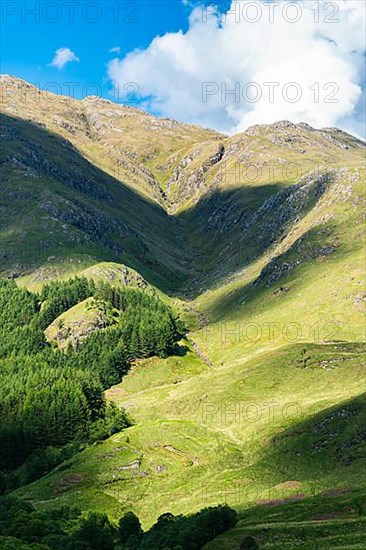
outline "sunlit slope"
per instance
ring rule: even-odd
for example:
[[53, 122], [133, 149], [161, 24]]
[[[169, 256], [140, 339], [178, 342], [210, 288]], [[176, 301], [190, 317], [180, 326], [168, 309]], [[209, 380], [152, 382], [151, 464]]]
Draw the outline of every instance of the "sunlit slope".
[[[225, 501], [240, 511], [261, 502], [283, 500], [291, 497], [302, 498], [327, 491], [364, 488], [364, 396], [366, 389], [365, 366], [364, 335], [364, 253], [362, 245], [362, 174], [352, 170], [342, 174], [342, 178], [326, 179], [324, 188], [282, 240], [276, 243], [245, 271], [234, 275], [185, 306], [201, 327], [189, 334], [201, 356], [201, 369], [192, 366], [192, 354], [175, 359], [139, 363], [119, 386], [107, 393], [110, 398], [130, 410], [135, 422], [133, 427], [99, 446], [85, 451], [47, 477], [18, 492], [42, 506], [74, 502], [84, 508], [95, 507], [117, 516], [126, 509], [134, 509], [148, 526], [162, 512], [184, 513]], [[289, 207], [285, 200], [267, 219], [275, 218]], [[318, 188], [318, 180], [309, 179], [310, 195]], [[311, 536], [314, 531], [310, 523], [306, 526]], [[173, 375], [175, 368], [184, 375]]]
[[[246, 269], [225, 277], [225, 266], [219, 263], [211, 275], [212, 287], [185, 307], [192, 320], [196, 316], [196, 328], [188, 336], [196, 345], [200, 367], [193, 365], [191, 352], [176, 359], [150, 361], [137, 364], [121, 385], [108, 392], [108, 397], [130, 410], [136, 425], [106, 442], [85, 451], [43, 479], [17, 492], [44, 507], [74, 502], [86, 509], [92, 507], [107, 511], [115, 517], [132, 508], [148, 526], [162, 512], [185, 513], [225, 501], [241, 510], [260, 502], [353, 487], [364, 487], [364, 447], [363, 430], [365, 381], [363, 340], [365, 307], [363, 229], [363, 172], [355, 167], [310, 175], [284, 194], [271, 198], [255, 211], [240, 236], [244, 253], [252, 247], [253, 252]], [[343, 418], [348, 422], [345, 440]]]
[[[248, 228], [253, 238], [242, 242], [242, 250], [244, 255], [256, 239], [258, 250], [264, 241], [273, 242], [268, 248], [262, 247], [263, 253], [246, 268], [235, 273], [223, 283], [221, 278], [217, 278], [215, 288], [204, 293], [196, 300], [195, 308], [203, 313], [209, 327], [198, 331], [192, 336], [215, 362], [239, 360], [253, 349], [300, 341], [365, 340], [365, 282], [364, 171], [350, 170], [331, 173], [319, 186], [319, 179], [310, 179], [280, 203], [270, 202], [268, 209], [264, 206]], [[277, 239], [270, 238], [277, 231]]]
[[[121, 384], [107, 391], [108, 398], [127, 408], [135, 424], [103, 443], [88, 448], [44, 478], [16, 492], [44, 508], [74, 503], [84, 508], [106, 511], [116, 518], [132, 508], [147, 527], [163, 512], [186, 513], [226, 501], [244, 515], [236, 531], [221, 539], [231, 549], [248, 530], [270, 549], [291, 547], [297, 529], [324, 542], [322, 548], [343, 534], [328, 516], [321, 535], [312, 517], [324, 513], [322, 501], [310, 502], [305, 499], [328, 491], [365, 491], [365, 337], [364, 144], [337, 129], [315, 130], [307, 125], [284, 122], [249, 128], [245, 133], [229, 138], [203, 129], [154, 118], [134, 109], [91, 98], [80, 102], [41, 93], [27, 86], [21, 101], [7, 97], [2, 106], [6, 113], [1, 137], [3, 143], [0, 245], [1, 272], [19, 277], [19, 283], [38, 290], [46, 280], [77, 273], [118, 284], [154, 285], [168, 292], [171, 301], [186, 319], [190, 330], [175, 357], [137, 362]], [[89, 322], [94, 313], [81, 303], [48, 330], [53, 340], [62, 323]], [[302, 507], [278, 511], [278, 518], [266, 514], [265, 502], [290, 498], [298, 498]], [[352, 511], [342, 519], [354, 521], [356, 536], [343, 544], [358, 543], [358, 525]], [[245, 511], [259, 503], [252, 524]], [[20, 82], [6, 82], [19, 93]], [[33, 258], [41, 242], [43, 257]], [[266, 527], [277, 539], [264, 536]]]
[[[222, 366], [197, 372], [188, 358], [185, 372], [192, 375], [188, 380], [172, 381], [151, 388], [149, 381], [164, 364], [142, 365], [138, 392], [133, 382], [136, 371], [109, 395], [127, 408], [135, 419], [136, 425], [105, 442], [81, 453], [41, 480], [16, 492], [42, 506], [53, 506], [73, 502], [85, 508], [93, 507], [117, 516], [124, 510], [132, 509], [142, 517], [145, 525], [149, 525], [158, 515], [168, 510], [174, 513], [187, 513], [207, 505], [226, 501], [240, 510], [260, 501], [287, 497], [296, 493], [313, 495], [328, 489], [363, 485], [363, 464], [364, 442], [361, 436], [364, 416], [364, 400], [359, 397], [366, 389], [363, 364], [364, 352], [363, 346], [345, 345], [307, 345], [308, 363], [303, 365], [302, 346], [294, 346], [258, 356], [237, 366]], [[327, 425], [323, 419], [332, 418], [332, 434], [338, 425], [337, 436], [328, 436]], [[301, 438], [314, 433], [314, 426], [319, 426], [319, 432], [305, 446]], [[358, 437], [357, 442], [352, 448], [343, 445], [344, 440]], [[343, 418], [347, 418], [347, 436], [342, 435]], [[305, 434], [290, 441], [291, 431]], [[316, 449], [317, 440], [330, 442]], [[288, 453], [283, 454], [286, 445], [290, 445]]]
[[17, 279], [18, 286], [25, 287], [34, 292], [39, 291], [46, 282], [53, 279], [66, 280], [73, 276], [85, 277], [88, 279], [92, 279], [96, 282], [103, 282], [110, 283], [117, 287], [122, 286], [135, 286], [142, 289], [147, 290], [152, 288], [142, 276], [140, 273], [122, 264], [111, 262], [101, 262], [85, 268], [81, 263], [77, 262], [74, 266], [65, 266], [59, 265], [57, 269], [48, 268], [48, 269], [41, 268], [27, 275], [21, 277]]
[[[75, 305], [54, 319], [44, 332], [47, 341], [55, 343], [61, 350], [66, 350], [69, 345], [75, 346], [82, 343], [94, 332], [114, 325], [118, 320], [120, 313], [102, 301], [98, 301], [93, 298], [88, 298]], [[140, 289], [151, 295], [157, 295], [164, 301], [175, 307], [175, 302], [152, 286], [136, 271], [123, 265], [110, 262], [103, 262], [78, 271], [74, 274], [79, 277], [84, 277], [96, 283], [112, 284], [114, 288], [129, 287]], [[42, 270], [19, 279], [18, 284], [34, 291], [39, 291], [42, 286], [37, 277]], [[63, 280], [61, 275], [58, 279]]]
[[[83, 268], [101, 260], [118, 261], [134, 267], [166, 289], [181, 290], [186, 295], [196, 297], [215, 284], [224, 282], [229, 274], [250, 266], [284, 238], [294, 225], [316, 205], [328, 184], [323, 178], [338, 178], [363, 167], [365, 146], [360, 140], [334, 128], [317, 130], [305, 124], [293, 124], [287, 121], [252, 127], [242, 134], [229, 137], [199, 127], [157, 118], [131, 107], [92, 97], [80, 101], [42, 91], [19, 79], [4, 74], [0, 79], [2, 122], [2, 216], [0, 260], [5, 273], [15, 275], [33, 272], [41, 266], [46, 272], [53, 262], [58, 271], [76, 272], [75, 261]], [[309, 172], [313, 181], [308, 181]]]
[[364, 204], [364, 166], [365, 146], [354, 138], [336, 130], [315, 130], [301, 124], [283, 123], [254, 127], [244, 134], [230, 138], [230, 143], [220, 163], [214, 168], [216, 175], [208, 174], [207, 179], [208, 190], [195, 207], [182, 212], [180, 217], [191, 228], [187, 235], [187, 246], [196, 258], [196, 264], [202, 273], [195, 280], [195, 294], [200, 294], [208, 287], [222, 285], [222, 279], [236, 271], [242, 271], [244, 267], [249, 269], [263, 256], [269, 257], [283, 249], [282, 240], [286, 244], [294, 233], [301, 237], [301, 233], [325, 222], [339, 224], [338, 218], [345, 220], [348, 215], [359, 224]]
[[78, 100], [39, 89], [23, 80], [7, 75], [2, 75], [0, 82], [1, 110], [11, 116], [24, 119], [41, 125], [50, 131], [71, 142], [83, 156], [107, 173], [147, 198], [165, 206], [169, 205], [169, 193], [167, 183], [184, 151], [188, 151], [198, 143], [213, 142], [212, 148], [215, 142], [221, 135], [197, 126], [182, 124], [170, 119], [159, 119], [135, 108], [133, 102], [129, 105], [122, 105], [94, 96], [89, 96], [82, 100]]

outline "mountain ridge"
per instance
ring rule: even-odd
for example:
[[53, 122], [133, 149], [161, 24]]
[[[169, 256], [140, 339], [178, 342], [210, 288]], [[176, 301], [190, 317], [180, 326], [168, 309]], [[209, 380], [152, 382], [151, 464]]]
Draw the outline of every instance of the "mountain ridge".
[[[3, 89], [1, 108], [8, 120], [8, 133], [3, 133], [3, 144], [8, 143], [15, 126], [9, 122], [18, 119], [21, 125], [22, 145], [26, 158], [14, 152], [14, 139], [3, 161], [3, 167], [11, 165], [12, 178], [18, 179], [21, 174], [40, 181], [49, 176], [57, 178], [80, 195], [73, 207], [70, 198], [42, 201], [48, 212], [61, 225], [76, 224], [72, 211], [80, 211], [80, 206], [88, 195], [103, 198], [98, 204], [98, 210], [117, 205], [115, 232], [121, 220], [125, 219], [131, 231], [141, 243], [138, 247], [155, 248], [153, 255], [160, 263], [159, 238], [163, 236], [162, 251], [172, 250], [171, 266], [188, 281], [206, 272], [224, 252], [223, 235], [237, 247], [242, 240], [240, 221], [263, 206], [271, 196], [295, 185], [307, 174], [315, 169], [320, 177], [324, 172], [361, 165], [364, 144], [350, 135], [334, 130], [316, 130], [303, 123], [297, 125], [286, 121], [249, 128], [246, 133], [228, 137], [196, 127], [154, 117], [135, 109], [96, 99], [77, 100], [37, 91], [37, 101], [25, 91], [23, 99]], [[89, 228], [100, 219], [97, 239], [102, 247], [113, 248], [108, 253], [111, 260], [121, 260], [138, 269], [145, 269], [130, 246], [123, 251], [116, 235], [106, 240], [101, 226], [108, 225], [104, 213], [96, 214], [95, 205], [88, 210], [85, 203], [86, 224]], [[25, 125], [37, 124], [40, 149], [45, 160], [41, 164]], [[161, 228], [153, 243], [149, 243], [153, 236], [149, 231], [152, 222]], [[143, 212], [146, 223], [141, 225], [138, 216], [129, 214], [129, 209]], [[234, 259], [228, 270], [234, 272], [241, 268], [239, 259]], [[120, 117], [112, 124], [113, 112], [134, 114]], [[23, 81], [10, 77], [10, 85], [23, 86]], [[75, 154], [71, 163], [66, 159], [71, 146]], [[52, 135], [58, 136], [57, 147], [51, 146]], [[84, 105], [91, 102], [93, 109], [85, 111]], [[75, 229], [85, 234], [85, 225]], [[51, 250], [47, 257], [58, 256]], [[42, 174], [36, 173], [43, 165]], [[67, 204], [71, 214], [66, 215]], [[97, 260], [108, 259], [101, 255]], [[116, 188], [111, 198], [111, 188]]]
[[[206, 506], [227, 503], [238, 511], [240, 524], [207, 547], [236, 549], [248, 533], [270, 550], [298, 546], [298, 531], [309, 549], [315, 540], [321, 549], [363, 543], [366, 488], [364, 479], [365, 355], [364, 215], [365, 145], [356, 138], [336, 129], [315, 130], [303, 123], [293, 124], [287, 121], [253, 127], [231, 138], [130, 111], [128, 116], [110, 115], [111, 104], [93, 99], [79, 102], [36, 92], [40, 101], [34, 101], [34, 91], [23, 99], [2, 93], [1, 119], [0, 274], [16, 279], [18, 286], [40, 291], [47, 282], [77, 275], [109, 282], [115, 286], [148, 285], [180, 316], [188, 331], [174, 355], [137, 360], [121, 382], [106, 391], [107, 399], [130, 412], [133, 424], [102, 442], [85, 448], [39, 479], [16, 489], [14, 495], [46, 510], [63, 505], [99, 510], [115, 520], [132, 509], [148, 527], [163, 513], [186, 514]], [[98, 309], [83, 300], [60, 315], [45, 331], [51, 342], [64, 344], [66, 334], [74, 341], [104, 330], [105, 320]], [[124, 106], [112, 109], [124, 114]], [[345, 532], [352, 522], [352, 533]]]
[[93, 103], [104, 103], [129, 110], [136, 111], [140, 114], [156, 119], [165, 121], [169, 121], [181, 126], [191, 128], [198, 128], [223, 137], [232, 137], [239, 136], [243, 134], [252, 134], [258, 131], [264, 131], [274, 129], [295, 128], [307, 131], [328, 132], [335, 132], [344, 134], [353, 138], [363, 144], [365, 141], [337, 127], [326, 127], [316, 128], [305, 122], [294, 123], [285, 119], [268, 124], [251, 124], [246, 130], [230, 136], [212, 129], [196, 124], [181, 122], [175, 119], [151, 114], [141, 109], [125, 104], [114, 101], [101, 96], [88, 95], [80, 99], [75, 98], [69, 95], [57, 94], [48, 90], [44, 91], [39, 88], [37, 84], [33, 84], [17, 76], [5, 73], [0, 73], [0, 83], [5, 83], [25, 86], [27, 89], [32, 88], [38, 92], [58, 97], [64, 100], [68, 100], [78, 102], [89, 101]]

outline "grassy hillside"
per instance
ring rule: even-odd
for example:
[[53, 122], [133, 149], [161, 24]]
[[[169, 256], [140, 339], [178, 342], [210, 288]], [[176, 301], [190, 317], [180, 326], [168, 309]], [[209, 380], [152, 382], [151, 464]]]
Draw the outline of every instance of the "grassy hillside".
[[[303, 367], [302, 345], [292, 346], [252, 358], [235, 367], [231, 365], [197, 371], [188, 356], [183, 380], [155, 380], [165, 364], [145, 363], [136, 366], [119, 387], [108, 392], [108, 396], [131, 412], [135, 425], [97, 447], [88, 449], [39, 482], [20, 490], [17, 494], [37, 502], [39, 506], [52, 506], [72, 502], [85, 507], [96, 507], [114, 516], [132, 508], [148, 526], [163, 512], [184, 513], [224, 501], [240, 509], [262, 501], [275, 500], [298, 494], [312, 495], [328, 490], [349, 487], [364, 487], [363, 471], [365, 444], [363, 431], [364, 403], [364, 346], [330, 344], [321, 346], [307, 345], [308, 363]], [[346, 422], [348, 431], [342, 432]]]
[[[163, 289], [177, 293], [178, 288], [195, 297], [236, 271], [249, 267], [286, 236], [332, 187], [344, 193], [363, 175], [356, 172], [363, 166], [364, 144], [338, 129], [316, 130], [305, 124], [295, 125], [285, 121], [266, 126], [254, 126], [242, 134], [230, 138], [205, 129], [151, 116], [138, 110], [93, 97], [80, 101], [40, 91], [24, 81], [3, 74], [1, 80], [2, 142], [4, 146], [2, 162], [3, 185], [2, 228], [0, 237], [2, 273], [23, 274], [41, 267], [40, 278], [75, 271], [75, 262], [84, 268], [98, 261], [118, 261], [135, 268]], [[9, 219], [10, 204], [16, 214]], [[304, 223], [300, 234], [308, 229]]]
[[87, 159], [114, 178], [128, 186], [139, 194], [166, 207], [170, 202], [168, 181], [181, 157], [198, 143], [204, 152], [206, 141], [211, 150], [215, 142], [223, 137], [213, 131], [190, 125], [182, 124], [170, 119], [159, 119], [132, 107], [119, 105], [104, 99], [90, 96], [81, 101], [47, 92], [42, 92], [27, 82], [8, 75], [1, 75], [1, 109], [12, 117], [24, 119], [39, 125], [68, 141]]
[[[169, 220], [164, 210], [156, 204], [141, 197], [89, 162], [68, 142], [33, 123], [2, 114], [1, 120], [4, 146], [1, 153], [2, 179], [1, 216], [2, 220], [1, 243], [1, 269], [3, 273], [17, 275], [42, 267], [44, 272], [55, 267], [68, 271], [75, 270], [75, 264], [84, 268], [102, 260], [118, 260], [151, 275], [151, 279], [171, 284], [184, 274], [183, 258], [177, 258], [172, 236], [178, 232], [178, 225]], [[155, 226], [155, 232], [150, 231]]]
[[[240, 548], [268, 550], [278, 550], [296, 548], [304, 550], [327, 550], [331, 548], [338, 550], [362, 550], [365, 546], [365, 518], [364, 514], [366, 498], [365, 492], [347, 489], [338, 491], [329, 491], [312, 498], [295, 498], [287, 503], [275, 503], [271, 505], [254, 507], [242, 514], [242, 519], [230, 533], [222, 535], [207, 545], [205, 549], [216, 550], [220, 549], [233, 550]], [[257, 546], [249, 546], [249, 538], [255, 541]]]
[[[134, 425], [104, 441], [86, 448], [34, 483], [18, 489], [15, 494], [42, 509], [68, 504], [106, 512], [115, 519], [130, 509], [138, 514], [146, 528], [165, 512], [184, 514], [227, 501], [240, 515], [238, 526], [206, 547], [237, 549], [246, 536], [253, 536], [262, 549], [364, 548], [365, 478], [365, 338], [364, 143], [336, 129], [315, 130], [307, 125], [285, 122], [249, 128], [245, 133], [229, 138], [204, 129], [155, 118], [133, 109], [92, 98], [79, 102], [42, 93], [7, 78], [7, 85], [23, 92], [23, 101], [3, 101], [3, 139], [0, 245], [1, 273], [16, 276], [19, 284], [38, 291], [46, 281], [78, 274], [118, 286], [133, 285], [157, 294], [181, 316], [189, 330], [172, 357], [137, 360], [121, 383], [107, 390], [105, 397], [128, 410]], [[99, 313], [83, 301], [59, 316], [45, 332], [52, 341], [63, 330], [96, 332]], [[40, 246], [46, 255], [33, 256]]]

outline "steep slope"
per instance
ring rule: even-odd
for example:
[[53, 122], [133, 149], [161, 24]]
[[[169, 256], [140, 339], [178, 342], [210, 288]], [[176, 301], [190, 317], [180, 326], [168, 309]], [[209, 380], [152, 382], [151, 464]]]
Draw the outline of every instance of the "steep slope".
[[174, 240], [179, 241], [179, 225], [168, 218], [165, 212], [159, 205], [143, 198], [86, 160], [71, 143], [35, 124], [2, 114], [1, 119], [2, 148], [1, 153], [1, 221], [2, 225], [1, 242], [2, 271], [21, 272], [51, 263], [74, 262], [78, 259], [88, 265], [104, 259], [118, 260], [158, 278], [168, 281], [184, 273], [183, 258], [177, 258]]
[[[202, 283], [199, 288], [211, 287], [215, 280], [248, 266], [285, 237], [290, 229], [298, 223], [319, 201], [326, 191], [329, 196], [332, 181], [337, 182], [333, 195], [350, 192], [356, 181], [362, 182], [365, 150], [365, 144], [337, 129], [316, 130], [305, 124], [294, 124], [285, 121], [270, 125], [249, 128], [245, 133], [228, 139], [221, 162], [207, 174], [207, 191], [195, 207], [183, 212], [182, 217], [191, 229], [188, 238], [192, 249], [201, 250], [201, 259], [197, 262], [202, 268]], [[354, 199], [355, 203], [360, 201], [361, 185], [357, 186]], [[207, 286], [207, 271], [211, 283]]]
[[[29, 286], [41, 284], [43, 279], [75, 272], [98, 273], [97, 261], [113, 260], [134, 267], [150, 283], [170, 292], [191, 329], [179, 356], [138, 362], [124, 380], [107, 392], [108, 397], [131, 412], [135, 425], [97, 446], [86, 449], [37, 482], [16, 492], [43, 508], [72, 503], [109, 512], [114, 518], [133, 508], [147, 526], [162, 512], [184, 513], [226, 501], [243, 515], [236, 531], [216, 543], [235, 549], [243, 536], [253, 534], [270, 548], [290, 548], [301, 522], [305, 542], [320, 538], [313, 515], [327, 513], [322, 494], [334, 491], [365, 495], [364, 464], [365, 322], [364, 143], [336, 129], [315, 130], [307, 125], [285, 122], [249, 128], [245, 133], [230, 138], [194, 127], [158, 120], [133, 109], [90, 98], [78, 103], [55, 96], [47, 114], [34, 101], [28, 109], [33, 122], [26, 121], [26, 101], [5, 101], [2, 168], [1, 227], [2, 273], [28, 274], [18, 281]], [[46, 241], [47, 258], [35, 260], [26, 254], [20, 263], [15, 243], [21, 241], [27, 250]], [[356, 544], [361, 540], [364, 524], [355, 517], [356, 504], [339, 518], [353, 523]], [[276, 510], [273, 518], [264, 506], [269, 501], [274, 505], [288, 498], [299, 499], [299, 506]], [[340, 526], [324, 524], [324, 544], [343, 534]], [[36, 94], [44, 108], [48, 103], [46, 95], [26, 87], [25, 96]], [[121, 171], [113, 177], [113, 162], [121, 151]], [[247, 509], [258, 504], [251, 524]]]
[[167, 188], [166, 183], [179, 157], [197, 143], [214, 142], [221, 137], [216, 132], [195, 126], [182, 124], [170, 119], [159, 119], [135, 108], [116, 104], [110, 101], [90, 95], [81, 101], [48, 92], [44, 92], [24, 81], [8, 75], [1, 75], [1, 108], [11, 116], [34, 122], [70, 141], [84, 156], [114, 178], [126, 184], [139, 193], [166, 207], [169, 203], [169, 198], [165, 192]]
[[[25, 181], [26, 167], [29, 189], [36, 169], [39, 182], [52, 175], [55, 181], [84, 194], [75, 207], [79, 212], [86, 197], [99, 201], [98, 208], [103, 208], [101, 200], [108, 201], [121, 221], [126, 221], [130, 232], [124, 252], [121, 257], [120, 227], [107, 230], [106, 236], [89, 234], [88, 241], [109, 250], [108, 259], [117, 259], [143, 270], [147, 268], [142, 258], [157, 262], [152, 271], [161, 271], [160, 284], [169, 286], [172, 274], [157, 265], [166, 254], [166, 267], [178, 274], [184, 289], [195, 295], [229, 274], [248, 265], [285, 234], [293, 224], [307, 212], [319, 198], [324, 187], [323, 178], [342, 177], [342, 170], [362, 166], [365, 144], [337, 129], [316, 130], [305, 124], [294, 124], [285, 121], [267, 126], [254, 126], [242, 134], [229, 138], [211, 131], [165, 119], [158, 119], [135, 109], [93, 97], [80, 101], [44, 92], [16, 78], [2, 75], [1, 109], [7, 114], [7, 130], [2, 137], [7, 154], [3, 159], [4, 168], [11, 166], [13, 179]], [[272, 227], [261, 235], [257, 234], [258, 223], [271, 209], [273, 218]], [[307, 186], [299, 184], [310, 171], [320, 181]], [[18, 139], [10, 139], [12, 123], [17, 121]], [[85, 208], [85, 225], [90, 226], [92, 211]], [[22, 148], [16, 153], [21, 123]], [[19, 191], [17, 200], [24, 200], [24, 191]], [[59, 242], [67, 239], [60, 231]], [[100, 214], [99, 225], [105, 223]], [[59, 257], [57, 252], [46, 255]], [[24, 268], [30, 262], [25, 257]], [[132, 252], [145, 249], [143, 254]], [[291, 207], [284, 213], [286, 204]]]

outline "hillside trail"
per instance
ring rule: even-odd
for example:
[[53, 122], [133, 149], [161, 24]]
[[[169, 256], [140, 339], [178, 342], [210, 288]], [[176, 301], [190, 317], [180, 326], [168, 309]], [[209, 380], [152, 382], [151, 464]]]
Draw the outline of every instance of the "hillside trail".
[[[201, 358], [204, 362], [210, 369], [214, 369], [216, 367], [213, 363], [202, 351], [196, 342], [188, 335], [186, 337], [190, 343], [197, 356]], [[202, 312], [195, 309], [192, 304], [189, 308], [189, 312], [194, 315], [197, 319], [199, 323], [199, 329], [203, 329], [207, 326], [209, 322]]]

